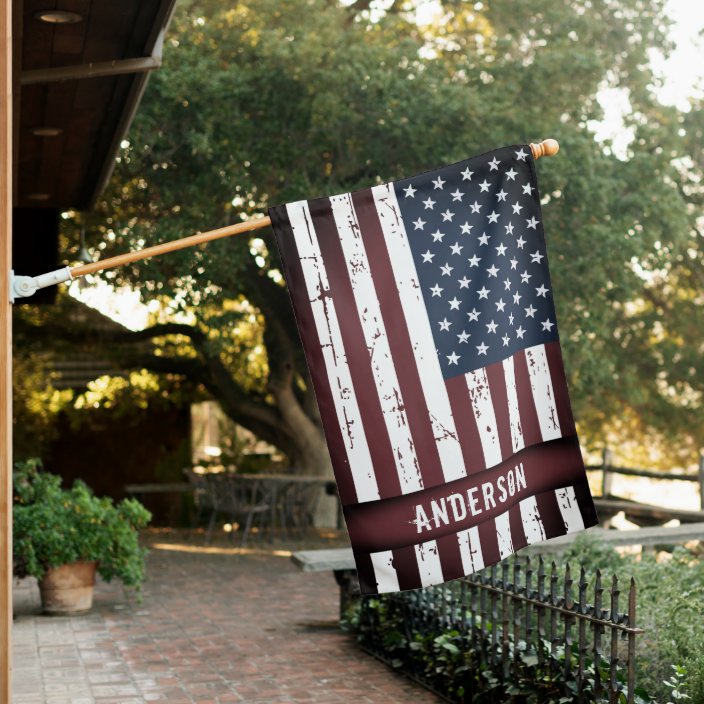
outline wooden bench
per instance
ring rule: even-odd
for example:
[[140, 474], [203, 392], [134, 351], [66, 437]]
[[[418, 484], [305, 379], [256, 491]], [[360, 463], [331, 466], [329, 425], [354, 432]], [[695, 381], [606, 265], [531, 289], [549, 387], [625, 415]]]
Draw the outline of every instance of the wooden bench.
[[[353, 555], [351, 547], [340, 549], [319, 549], [294, 552], [291, 557], [294, 564], [304, 572], [319, 572], [332, 571], [336, 581], [340, 588], [340, 615], [343, 619], [350, 600], [359, 595], [359, 587]], [[613, 547], [635, 545], [648, 547], [677, 545], [696, 540], [704, 541], [704, 522], [687, 524], [675, 527], [655, 527], [632, 530], [611, 530], [595, 527], [588, 530], [590, 535]], [[556, 554], [564, 551], [581, 532], [551, 539], [523, 549], [522, 554]]]

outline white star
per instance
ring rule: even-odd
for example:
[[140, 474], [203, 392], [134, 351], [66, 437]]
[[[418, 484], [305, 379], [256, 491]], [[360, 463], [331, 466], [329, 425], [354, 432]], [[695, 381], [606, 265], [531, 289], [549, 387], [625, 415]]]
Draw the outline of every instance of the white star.
[[523, 194], [531, 195], [532, 188], [530, 184], [525, 184], [522, 186], [523, 190]]
[[414, 197], [416, 190], [410, 183], [408, 187], [404, 189], [406, 198], [410, 197]]
[[458, 310], [459, 308], [460, 302], [456, 297], [449, 301], [449, 303], [451, 310]]
[[529, 317], [534, 318], [534, 316], [537, 311], [531, 304], [528, 308], [525, 308], [526, 317]]
[[517, 338], [519, 339], [523, 339], [523, 337], [526, 331], [522, 329], [522, 328], [520, 325], [519, 327], [516, 331]]
[[516, 152], [515, 151], [516, 157], [517, 159], [523, 161], [527, 158], [528, 154], [521, 148], [522, 149]]
[[470, 234], [470, 232], [473, 226], [468, 224], [466, 221], [462, 226], [461, 224], [461, 230], [462, 234]]
[[505, 226], [505, 230], [507, 234], [511, 235], [513, 232], [514, 227], [513, 227], [512, 223], [509, 222], [509, 224]]
[[437, 242], [438, 241], [442, 241], [442, 240], [445, 235], [446, 234], [442, 233], [438, 230], [430, 235], [433, 237], [433, 241]]
[[434, 202], [429, 196], [423, 203], [425, 207], [425, 209], [432, 209], [435, 204], [435, 200]]
[[503, 345], [504, 346], [508, 346], [510, 341], [508, 336], [506, 335], [504, 335], [503, 339], [502, 337]]
[[503, 300], [504, 299], [500, 299], [499, 301], [495, 303], [497, 308], [497, 311], [499, 311], [503, 312], [506, 304]]
[[437, 179], [433, 180], [433, 184], [435, 189], [441, 189], [445, 182], [439, 175]]
[[436, 297], [441, 297], [441, 294], [444, 289], [440, 287], [436, 283], [436, 285], [430, 288], [433, 297], [438, 296]]
[[536, 250], [536, 252], [530, 254], [531, 259], [531, 263], [539, 263], [539, 265], [541, 261], [544, 256], [538, 251], [540, 250]]
[[497, 170], [498, 172], [498, 166], [500, 162], [500, 161], [495, 158], [497, 157], [494, 157], [490, 163], [489, 161], [490, 171]]
[[509, 278], [506, 278], [504, 282], [505, 290], [510, 290], [511, 286], [511, 282]]
[[527, 223], [527, 227], [530, 229], [536, 229], [537, 224], [539, 224], [539, 221], [534, 218], [536, 217], [532, 217], [531, 219], [526, 221]]
[[527, 273], [527, 270], [523, 270], [525, 271], [521, 274], [521, 283], [528, 283], [529, 279], [533, 276], [532, 275]]
[[515, 294], [514, 292], [513, 298], [514, 304], [518, 305], [522, 296], [517, 291]]
[[423, 263], [433, 262], [432, 261], [433, 257], [434, 258], [435, 254], [431, 253], [429, 249], [426, 252], [422, 254], [423, 259]]
[[491, 323], [490, 323], [486, 325], [487, 329], [488, 332], [492, 333], [496, 333], [497, 324], [492, 319]]
[[468, 339], [471, 335], [465, 331], [463, 331], [463, 332], [457, 335], [459, 340], [459, 343], [466, 343]]
[[512, 325], [514, 324], [514, 316], [512, 312], [509, 316], [509, 324]]
[[461, 201], [462, 198], [464, 194], [457, 189], [455, 192], [451, 193], [452, 197], [453, 197], [453, 201]]
[[441, 267], [442, 275], [445, 276], [450, 276], [450, 274], [453, 269], [447, 262], [445, 265]]
[[482, 299], [487, 299], [488, 301], [488, 295], [491, 291], [485, 287], [481, 287], [483, 288], [478, 291], [480, 301]]
[[443, 321], [439, 321], [440, 330], [443, 331], [449, 331], [449, 327], [450, 327], [452, 323], [445, 318]]
[[466, 276], [461, 279], [457, 280], [460, 285], [460, 289], [467, 288], [468, 288], [470, 282], [472, 281], [469, 279], [468, 280]]
[[478, 258], [475, 253], [471, 258], [467, 259], [470, 265], [470, 267], [478, 266], [478, 265], [482, 258]]
[[523, 240], [522, 236], [519, 236], [519, 239], [517, 240], [516, 241], [517, 246], [522, 249], [524, 245], [526, 242], [527, 241]]
[[475, 201], [474, 203], [470, 205], [470, 207], [472, 211], [472, 213], [479, 213], [480, 210], [482, 206]]
[[464, 181], [465, 180], [470, 180], [471, 182], [471, 178], [474, 172], [470, 171], [468, 167], [465, 170], [461, 172]]
[[492, 267], [488, 268], [487, 271], [489, 273], [490, 277], [497, 277], [497, 274], [499, 270], [495, 265], [492, 265]]
[[517, 202], [513, 204], [512, 203], [513, 213], [515, 214], [519, 214], [523, 207]]
[[518, 262], [515, 258], [512, 258], [510, 261], [512, 271], [513, 270], [515, 270], [517, 266]]
[[551, 332], [551, 329], [555, 324], [551, 322], [548, 317], [546, 320], [541, 322], [542, 328], [542, 330], [545, 331]]
[[506, 172], [506, 176], [511, 180], [514, 181], [516, 176], [518, 172], [516, 172], [512, 167], [510, 170]]
[[420, 229], [421, 231], [426, 223], [420, 218], [418, 218], [418, 220], [413, 222], [414, 225], [416, 230]]
[[491, 214], [487, 216], [489, 223], [494, 223], [498, 222], [499, 214], [494, 211]]
[[481, 313], [481, 311], [477, 311], [475, 307], [471, 312], [468, 312], [468, 316], [470, 321], [478, 321], [478, 317]]
[[501, 244], [497, 247], [496, 248], [497, 252], [497, 256], [505, 256], [505, 253], [507, 248], [505, 245]]
[[460, 358], [460, 356], [455, 354], [453, 350], [453, 353], [450, 355], [446, 355], [448, 360], [448, 364], [453, 365], [451, 364], [457, 365], [458, 361]]
[[485, 355], [486, 357], [486, 353], [489, 348], [489, 347], [482, 342], [479, 346], [476, 347], [477, 351], [478, 351], [478, 355]]
[[489, 184], [490, 185], [488, 181], [484, 180], [483, 182], [479, 184], [480, 188], [480, 192], [488, 192], [489, 188]]
[[500, 202], [505, 201], [508, 194], [503, 189], [497, 193], [498, 202]]
[[491, 237], [484, 233], [478, 238], [480, 245], [488, 245], [488, 241]]
[[447, 209], [446, 211], [442, 213], [443, 221], [450, 221], [451, 223], [453, 216], [454, 218], [454, 213], [450, 211]]
[[457, 243], [456, 243], [450, 247], [452, 254], [456, 254], [459, 255], [463, 247]]
[[546, 288], [541, 284], [540, 288], [536, 288], [536, 292], [537, 296], [541, 297], [546, 298], [546, 294], [550, 290]]

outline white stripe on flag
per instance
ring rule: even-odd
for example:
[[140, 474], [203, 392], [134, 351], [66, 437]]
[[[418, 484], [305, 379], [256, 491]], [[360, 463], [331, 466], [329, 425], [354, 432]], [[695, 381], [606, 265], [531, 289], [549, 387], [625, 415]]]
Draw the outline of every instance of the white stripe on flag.
[[464, 374], [466, 381], [484, 456], [486, 469], [492, 467], [502, 462], [502, 457], [495, 411], [493, 406], [488, 378], [484, 367]]
[[431, 540], [415, 545], [415, 549], [422, 587], [425, 587], [441, 583], [445, 581], [442, 571], [440, 559], [437, 544], [435, 540]]
[[513, 546], [510, 528], [510, 521], [509, 512], [506, 511], [495, 518], [498, 542], [498, 547], [501, 559], [504, 559], [515, 552]]
[[370, 554], [379, 593], [391, 592], [400, 590], [397, 574], [393, 564], [393, 551], [382, 551]]
[[436, 441], [445, 480], [449, 482], [466, 476], [467, 472], [449, 400], [437, 355], [429, 319], [423, 299], [415, 265], [393, 186], [389, 184], [371, 188], [399, 295], [434, 436]]
[[358, 501], [363, 502], [380, 499], [372, 462], [345, 353], [338, 319], [332, 299], [329, 295], [328, 279], [306, 201], [286, 205], [301, 264], [321, 347], [338, 421], [345, 445]]
[[478, 528], [473, 526], [472, 528], [457, 533], [464, 574], [469, 575], [484, 568], [484, 564]]
[[514, 453], [522, 449], [525, 445], [522, 431], [515, 377], [514, 362], [513, 356], [503, 360], [503, 367], [507, 394], [509, 419], [511, 435], [512, 447]]
[[381, 310], [356, 214], [349, 194], [329, 198], [352, 287], [358, 316], [361, 323], [366, 344], [388, 435], [392, 448], [402, 493], [410, 493], [424, 489], [419, 465], [389, 344]]
[[584, 530], [584, 525], [581, 513], [573, 487], [572, 486], [557, 490], [555, 492], [560, 510], [565, 524], [567, 534]]
[[520, 511], [522, 520], [523, 528], [529, 545], [540, 542], [546, 539], [545, 529], [540, 517], [536, 499], [533, 495], [519, 502]]
[[543, 344], [525, 349], [526, 358], [534, 401], [543, 440], [547, 441], [562, 437], [557, 411], [550, 372], [546, 352]]

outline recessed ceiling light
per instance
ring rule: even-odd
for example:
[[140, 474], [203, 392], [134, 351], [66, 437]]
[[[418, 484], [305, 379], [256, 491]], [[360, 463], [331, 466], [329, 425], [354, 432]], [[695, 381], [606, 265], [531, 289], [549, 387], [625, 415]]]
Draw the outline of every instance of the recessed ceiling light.
[[63, 131], [63, 128], [46, 126], [44, 127], [38, 127], [31, 129], [32, 134], [39, 137], [52, 137], [60, 135]]
[[83, 17], [79, 13], [64, 10], [46, 9], [34, 12], [34, 17], [38, 20], [52, 24], [72, 24], [82, 21]]
[[26, 196], [28, 200], [39, 201], [45, 201], [51, 199], [51, 194], [47, 193], [33, 193]]

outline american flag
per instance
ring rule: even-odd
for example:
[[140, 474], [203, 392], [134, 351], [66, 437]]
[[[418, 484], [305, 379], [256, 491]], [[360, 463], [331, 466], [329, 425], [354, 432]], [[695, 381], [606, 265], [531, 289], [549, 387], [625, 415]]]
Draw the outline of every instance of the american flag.
[[341, 195], [287, 204], [269, 210], [311, 374], [359, 574], [362, 593], [371, 594], [428, 586], [466, 575], [497, 562], [527, 545], [597, 524], [572, 417], [561, 356], [534, 163], [529, 146], [511, 146], [411, 178]]

